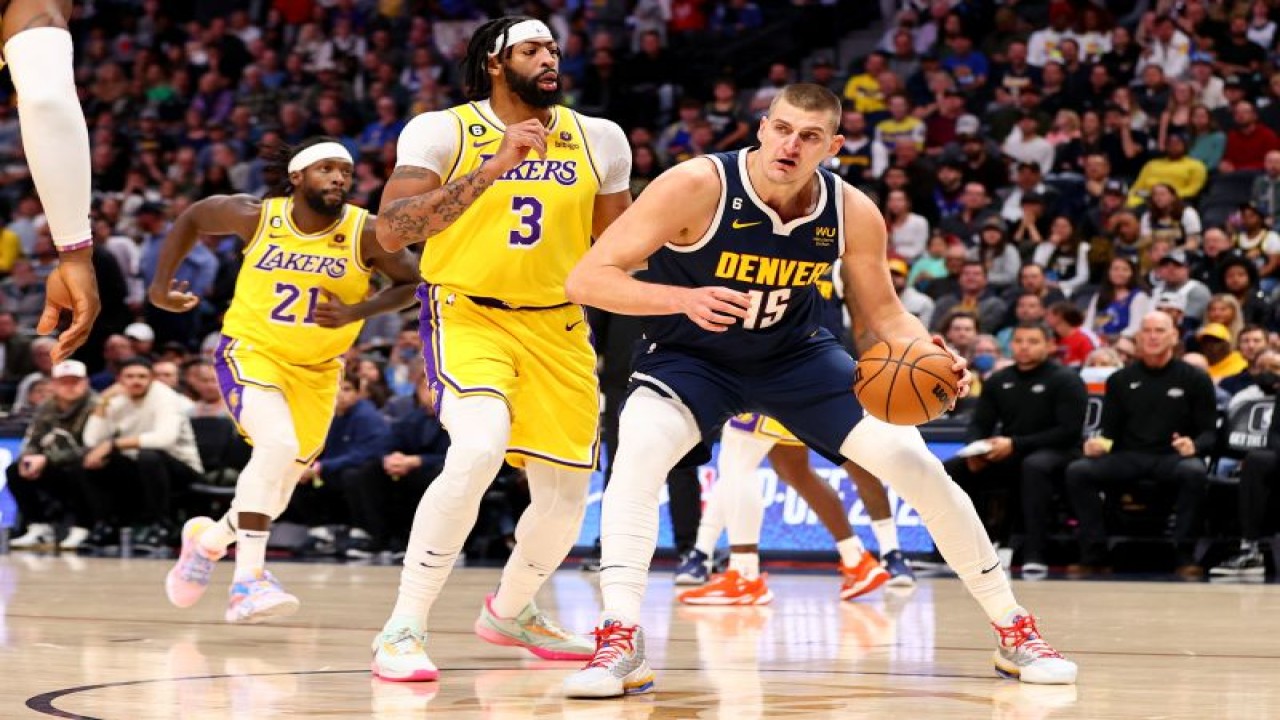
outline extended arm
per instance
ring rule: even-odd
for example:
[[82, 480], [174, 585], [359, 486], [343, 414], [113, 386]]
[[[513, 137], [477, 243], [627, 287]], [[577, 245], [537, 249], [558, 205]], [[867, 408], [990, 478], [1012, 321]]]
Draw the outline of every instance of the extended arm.
[[161, 247], [155, 274], [149, 290], [149, 296], [153, 304], [166, 310], [177, 311], [188, 310], [198, 302], [198, 298], [185, 292], [186, 288], [177, 288], [177, 293], [171, 292], [173, 280], [179, 265], [192, 250], [201, 234], [224, 235], [233, 234], [247, 240], [252, 238], [260, 218], [261, 202], [250, 195], [214, 195], [194, 203], [177, 218]]

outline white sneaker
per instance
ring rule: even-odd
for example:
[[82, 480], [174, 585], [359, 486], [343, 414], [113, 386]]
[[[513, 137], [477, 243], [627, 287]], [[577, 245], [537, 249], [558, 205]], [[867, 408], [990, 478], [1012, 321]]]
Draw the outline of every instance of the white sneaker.
[[16, 549], [33, 549], [53, 545], [56, 535], [52, 525], [44, 523], [30, 523], [27, 527], [27, 531], [21, 536], [10, 541], [10, 547]]
[[1075, 683], [1078, 669], [1075, 663], [1068, 661], [1041, 637], [1033, 616], [1020, 608], [1011, 613], [1007, 625], [992, 624], [998, 635], [998, 646], [994, 654], [994, 663], [997, 674], [1004, 677], [1017, 679], [1025, 683], [1050, 685]]
[[370, 669], [374, 675], [385, 680], [400, 682], [412, 682], [433, 681], [438, 679], [439, 673], [437, 668], [426, 653], [426, 632], [416, 632], [406, 626], [383, 631], [374, 640], [372, 645], [373, 657]]
[[585, 668], [570, 676], [564, 681], [564, 696], [571, 698], [607, 698], [633, 694], [654, 692], [654, 675], [645, 657], [644, 632], [638, 625], [624, 625], [619, 619], [606, 616], [602, 619], [601, 626], [593, 632], [596, 639], [596, 648], [594, 656]]
[[60, 549], [67, 550], [71, 550], [78, 549], [89, 536], [89, 530], [85, 528], [77, 526], [73, 526], [68, 530], [68, 534], [59, 544]]

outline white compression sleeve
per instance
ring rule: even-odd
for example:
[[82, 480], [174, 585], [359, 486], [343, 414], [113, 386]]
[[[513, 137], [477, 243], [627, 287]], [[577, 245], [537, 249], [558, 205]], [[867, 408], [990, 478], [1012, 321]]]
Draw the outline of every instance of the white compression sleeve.
[[612, 477], [604, 495], [601, 522], [602, 564], [600, 582], [605, 612], [618, 614], [632, 622], [638, 617], [646, 587], [648, 570], [657, 541], [659, 522], [658, 514], [660, 491], [671, 468], [698, 443], [700, 434], [692, 416], [677, 402], [643, 388], [631, 393], [619, 418], [619, 444]]
[[503, 462], [511, 431], [510, 413], [504, 400], [488, 396], [472, 396], [461, 398], [447, 391], [442, 404], [441, 419], [451, 438], [442, 472], [428, 487], [420, 501], [413, 523], [393, 617], [413, 619], [424, 623], [432, 605], [439, 594], [476, 520], [481, 500]]
[[515, 531], [516, 545], [504, 569], [500, 584], [490, 607], [500, 617], [514, 617], [531, 601], [548, 576], [558, 568], [571, 549], [580, 532], [591, 476], [589, 472], [554, 466], [546, 463], [531, 461], [526, 465], [531, 501], [519, 520]]
[[721, 497], [730, 546], [758, 545], [763, 521], [764, 507], [757, 469], [774, 445], [774, 441], [745, 432], [726, 427], [721, 438], [719, 460], [719, 480], [716, 491]]
[[1016, 605], [1008, 579], [969, 496], [948, 477], [941, 463], [928, 449], [918, 430], [913, 427], [890, 425], [867, 414], [854, 428], [841, 445], [841, 454], [880, 478], [892, 478], [891, 487], [909, 504], [917, 510], [943, 556], [993, 621], [1001, 621], [1005, 613]]
[[29, 168], [45, 212], [55, 244], [61, 251], [88, 246], [91, 241], [90, 220], [91, 174], [89, 134], [74, 82], [72, 37], [66, 29], [42, 27], [20, 31], [3, 46], [17, 93], [20, 128]]

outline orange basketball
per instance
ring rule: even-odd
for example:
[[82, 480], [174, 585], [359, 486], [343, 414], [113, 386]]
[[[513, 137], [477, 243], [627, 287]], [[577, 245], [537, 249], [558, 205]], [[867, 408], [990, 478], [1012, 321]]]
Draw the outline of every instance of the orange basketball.
[[906, 341], [878, 342], [858, 359], [853, 389], [860, 402], [870, 414], [888, 423], [903, 425], [921, 425], [936, 418], [948, 409], [957, 396], [958, 379], [952, 370], [953, 358], [940, 347], [924, 339]]

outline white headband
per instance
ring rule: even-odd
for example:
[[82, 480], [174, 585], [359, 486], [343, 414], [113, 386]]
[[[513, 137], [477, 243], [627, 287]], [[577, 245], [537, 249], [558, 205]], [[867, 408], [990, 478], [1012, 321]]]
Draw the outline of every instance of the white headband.
[[347, 149], [341, 144], [334, 142], [323, 142], [308, 147], [296, 154], [289, 162], [286, 170], [290, 173], [301, 171], [318, 161], [329, 159], [339, 159], [354, 164], [352, 157]]
[[533, 40], [548, 41], [553, 41], [554, 37], [547, 25], [540, 21], [531, 19], [519, 22], [507, 30], [505, 34], [506, 40], [503, 44], [503, 35], [496, 39], [490, 55], [497, 55], [503, 51], [519, 43]]

